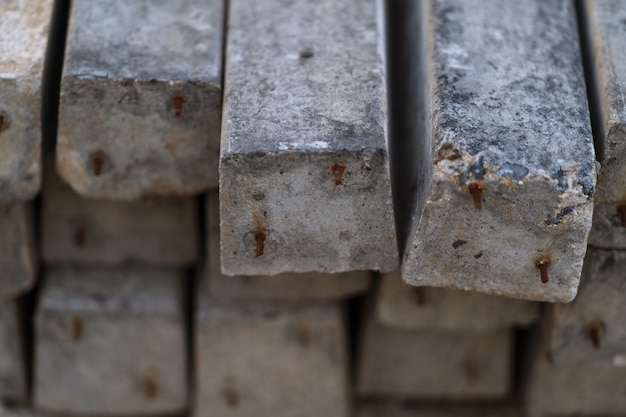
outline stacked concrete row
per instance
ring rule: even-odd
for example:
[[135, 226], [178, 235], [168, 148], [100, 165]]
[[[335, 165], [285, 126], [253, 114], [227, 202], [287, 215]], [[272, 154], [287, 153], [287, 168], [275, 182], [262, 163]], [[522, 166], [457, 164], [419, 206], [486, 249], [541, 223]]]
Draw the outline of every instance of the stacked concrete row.
[[39, 0], [34, 2], [20, 1], [9, 1], [2, 5], [3, 10], [0, 19], [0, 235], [0, 401], [24, 402], [28, 399], [27, 350], [28, 339], [26, 323], [29, 319], [24, 301], [21, 297], [35, 285], [38, 264], [32, 199], [37, 195], [41, 184], [41, 155], [42, 137], [41, 130], [43, 71], [53, 6], [52, 0]]
[[[626, 17], [617, 0], [589, 1], [580, 7], [584, 49], [596, 53], [586, 59], [598, 155], [602, 163], [598, 186], [575, 4], [565, 0], [503, 5], [494, 0], [406, 0], [390, 3], [387, 29], [383, 0], [253, 0], [165, 2], [72, 1], [60, 87], [57, 139], [42, 136], [44, 65], [54, 61], [47, 38], [54, 25], [52, 1], [7, 0], [0, 19], [0, 155], [0, 292], [0, 404], [0, 416], [128, 416], [173, 415], [292, 416], [521, 415], [612, 415], [626, 412], [626, 329], [622, 323], [625, 209], [622, 203], [620, 150], [623, 132], [623, 78], [626, 62], [621, 45]], [[573, 304], [548, 306], [530, 338], [525, 330], [540, 318], [540, 301], [569, 302], [580, 291]], [[400, 32], [401, 46], [386, 45], [403, 53], [391, 59], [385, 52], [385, 37]], [[583, 264], [596, 193], [590, 249]], [[383, 271], [374, 281], [371, 270]]]

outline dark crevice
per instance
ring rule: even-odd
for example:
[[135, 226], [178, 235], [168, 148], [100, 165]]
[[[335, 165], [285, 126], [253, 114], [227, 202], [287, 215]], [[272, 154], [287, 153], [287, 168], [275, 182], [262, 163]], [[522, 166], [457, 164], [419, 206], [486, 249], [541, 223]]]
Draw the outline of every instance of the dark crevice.
[[589, 110], [594, 142], [594, 146], [597, 160], [602, 162], [604, 154], [604, 140], [605, 134], [602, 113], [602, 102], [600, 98], [600, 93], [594, 59], [591, 29], [588, 24], [586, 7], [583, 0], [573, 0], [575, 5], [578, 25], [578, 31], [581, 49], [581, 57], [583, 64]]
[[54, 151], [56, 141], [58, 122], [59, 98], [61, 79], [62, 75], [66, 40], [71, 4], [71, 0], [56, 0], [54, 4], [44, 65], [42, 80], [42, 97], [41, 110], [42, 118], [41, 125], [43, 140], [43, 153]]

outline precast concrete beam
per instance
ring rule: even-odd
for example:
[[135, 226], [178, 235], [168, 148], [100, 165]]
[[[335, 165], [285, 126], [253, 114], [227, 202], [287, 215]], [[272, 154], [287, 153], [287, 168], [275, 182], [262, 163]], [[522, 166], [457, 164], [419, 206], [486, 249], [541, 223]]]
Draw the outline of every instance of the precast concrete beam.
[[224, 6], [222, 0], [193, 0], [182, 2], [125, 1], [115, 0], [97, 1], [76, 0], [72, 2], [64, 69], [61, 84], [57, 154], [57, 171], [80, 194], [91, 197], [130, 200], [149, 195], [189, 195], [216, 187], [221, 111], [221, 91]]
[[420, 14], [421, 45], [415, 45], [414, 50], [423, 52], [421, 68], [413, 76], [424, 80], [419, 102], [428, 109], [422, 125], [421, 152], [414, 152], [414, 161], [422, 168], [419, 176], [408, 183], [419, 184], [403, 260], [402, 277], [411, 284], [471, 290], [536, 301], [569, 302], [576, 296], [592, 216], [596, 169], [574, 3], [567, 0], [548, 2], [537, 0], [521, 3], [474, 0], [428, 0], [421, 3]]
[[387, 140], [387, 116], [384, 45], [383, 2], [379, 0], [264, 1], [236, 0], [231, 2], [225, 76], [225, 95], [220, 167], [221, 240], [222, 271], [228, 275], [273, 275], [284, 272], [341, 272], [370, 269], [388, 271], [397, 266], [398, 258], [392, 203]]

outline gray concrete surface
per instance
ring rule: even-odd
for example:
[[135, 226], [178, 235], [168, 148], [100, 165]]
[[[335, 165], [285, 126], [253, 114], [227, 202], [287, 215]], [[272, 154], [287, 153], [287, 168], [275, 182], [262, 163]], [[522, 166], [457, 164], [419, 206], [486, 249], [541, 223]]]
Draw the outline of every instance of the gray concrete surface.
[[358, 347], [356, 391], [360, 395], [381, 398], [408, 399], [442, 399], [449, 400], [492, 399], [502, 398], [509, 393], [511, 386], [513, 344], [512, 332], [508, 329], [483, 333], [466, 333], [409, 331], [386, 327], [377, 322], [373, 314], [369, 314], [359, 341]]
[[[415, 163], [424, 165], [424, 174], [413, 182], [418, 184], [417, 207], [409, 234], [402, 272], [403, 279], [412, 284], [472, 290], [537, 301], [566, 302], [574, 298], [579, 281], [591, 220], [596, 171], [574, 6], [569, 0], [546, 2], [538, 0], [520, 3], [476, 0], [431, 0], [423, 2], [421, 13], [425, 27], [428, 63], [422, 69], [429, 80], [421, 98], [429, 113], [425, 152], [415, 154]], [[539, 265], [544, 265], [547, 273], [542, 277]]]
[[602, 248], [626, 248], [626, 166], [623, 162], [626, 157], [626, 103], [623, 96], [626, 91], [626, 26], [622, 23], [626, 17], [626, 12], [620, 0], [585, 0], [580, 2], [584, 11], [585, 37], [587, 44], [587, 59], [593, 74], [591, 86], [596, 102], [592, 103], [592, 110], [596, 110], [595, 121], [596, 146], [599, 151], [598, 156], [602, 166], [599, 172], [594, 207], [593, 225], [589, 238], [589, 243]]
[[85, 263], [117, 264], [129, 261], [136, 261], [154, 264], [185, 265], [194, 263], [199, 255], [198, 205], [195, 199], [187, 197], [153, 197], [131, 202], [83, 198], [78, 195], [53, 172], [47, 172], [42, 198], [41, 224], [42, 228], [42, 256], [45, 261], [55, 263], [64, 262]]
[[427, 404], [412, 402], [374, 401], [358, 401], [356, 409], [356, 417], [468, 417], [520, 417], [521, 413], [514, 404], [502, 403], [465, 404], [461, 403], [443, 403]]
[[221, 73], [224, 10], [222, 0], [192, 0], [183, 2], [106, 0], [94, 3], [86, 0], [75, 0], [72, 5], [64, 71], [61, 88], [57, 153], [57, 170], [81, 195], [128, 200], [147, 195], [192, 194], [216, 187], [221, 107]]
[[0, 403], [0, 416], [3, 417], [43, 417], [41, 414], [33, 410], [23, 406], [8, 406]]
[[15, 204], [0, 204], [0, 297], [14, 297], [29, 291], [36, 283], [38, 264], [38, 257], [36, 248], [34, 218], [32, 203], [17, 203]]
[[220, 163], [222, 271], [228, 275], [272, 275], [284, 272], [340, 272], [369, 269], [388, 271], [397, 266], [398, 260], [392, 205], [387, 140], [387, 116], [384, 57], [384, 36], [382, 0], [263, 1], [236, 0], [231, 3], [226, 63], [224, 115]]
[[207, 226], [206, 244], [207, 248], [207, 263], [205, 270], [209, 293], [213, 298], [228, 299], [254, 299], [304, 301], [311, 301], [338, 300], [364, 293], [370, 288], [372, 277], [371, 271], [353, 271], [335, 274], [315, 273], [284, 273], [272, 276], [226, 276], [221, 272], [220, 261], [219, 204], [217, 193], [211, 193], [207, 198], [207, 206], [206, 210]]
[[48, 269], [40, 296], [35, 318], [34, 389], [34, 404], [37, 410], [51, 414], [64, 415], [168, 415], [184, 413], [188, 405], [187, 356], [183, 291], [184, 275], [170, 269], [126, 266], [118, 268], [98, 268], [60, 267]]
[[551, 328], [546, 321], [541, 330], [537, 332], [532, 348], [530, 367], [529, 372], [525, 378], [523, 396], [524, 400], [525, 416], [530, 417], [575, 416], [623, 416], [626, 409], [626, 369], [625, 365], [617, 366], [610, 366], [585, 364], [581, 365], [558, 365], [552, 362], [548, 347]]
[[[27, 382], [23, 341], [20, 316], [18, 312], [17, 303], [13, 300], [0, 299], [0, 400], [23, 401], [27, 399]], [[0, 409], [0, 416], [4, 416], [3, 415]]]
[[41, 186], [41, 152], [42, 144], [41, 121], [41, 94], [43, 69], [50, 22], [52, 15], [53, 0], [7, 0], [2, 2], [2, 12], [0, 16], [0, 203], [20, 202], [34, 198]]
[[525, 327], [530, 325], [538, 319], [539, 311], [539, 303], [479, 293], [441, 288], [415, 287], [408, 285], [401, 280], [399, 270], [381, 275], [375, 301], [377, 319], [386, 326], [402, 328], [409, 330], [419, 330], [469, 332], [480, 332], [496, 330], [514, 326]]
[[626, 327], [624, 321], [626, 317], [626, 282], [625, 278], [626, 264], [626, 255], [623, 251], [595, 249], [590, 248], [587, 254], [578, 295], [572, 303], [555, 305], [550, 308], [550, 317], [552, 324], [550, 335], [550, 350], [555, 363], [573, 366], [592, 364], [603, 365], [626, 366]]
[[194, 362], [196, 389], [195, 402], [192, 415], [198, 417], [208, 416], [305, 417], [333, 416], [346, 417], [350, 414], [350, 402], [348, 394], [348, 365], [346, 332], [343, 314], [339, 304], [291, 305], [272, 303], [215, 301], [209, 297], [203, 280], [197, 294], [195, 333], [195, 357]]

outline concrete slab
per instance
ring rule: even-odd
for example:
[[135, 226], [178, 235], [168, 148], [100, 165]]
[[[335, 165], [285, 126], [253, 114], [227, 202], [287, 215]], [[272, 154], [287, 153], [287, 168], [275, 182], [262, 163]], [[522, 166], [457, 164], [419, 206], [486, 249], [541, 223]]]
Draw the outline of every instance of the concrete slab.
[[399, 269], [395, 271], [381, 276], [375, 302], [377, 319], [386, 326], [402, 328], [409, 330], [420, 330], [468, 332], [482, 332], [496, 330], [514, 326], [525, 327], [536, 321], [539, 314], [539, 303], [521, 300], [513, 300], [508, 298], [480, 293], [429, 287], [412, 287], [401, 281]]
[[16, 302], [12, 300], [0, 299], [0, 400], [23, 401], [27, 398], [27, 387], [25, 361], [23, 348], [20, 318], [17, 308]]
[[423, 2], [421, 10], [426, 54], [422, 70], [429, 81], [422, 92], [422, 104], [429, 109], [425, 139], [427, 152], [414, 153], [415, 163], [425, 167], [423, 175], [415, 180], [419, 183], [415, 212], [408, 238], [402, 270], [403, 279], [411, 284], [471, 290], [537, 301], [570, 302], [576, 294], [592, 216], [592, 201], [596, 172], [574, 5], [568, 0], [546, 2], [538, 0], [503, 5], [500, 1], [429, 0]]
[[36, 282], [38, 266], [37, 252], [35, 246], [34, 216], [32, 204], [28, 203], [17, 203], [15, 204], [0, 204], [0, 261], [0, 297], [12, 298], [29, 291]]
[[221, 73], [224, 9], [222, 0], [193, 0], [182, 2], [155, 2], [147, 0], [127, 2], [109, 0], [96, 2], [77, 0], [72, 3], [65, 64], [61, 86], [57, 156], [57, 168], [63, 178], [84, 196], [129, 200], [146, 195], [192, 194], [216, 187], [221, 110]]
[[41, 293], [35, 319], [35, 355], [34, 404], [37, 410], [51, 414], [70, 415], [154, 415], [183, 413], [187, 407], [187, 356], [183, 302], [183, 275], [173, 270], [133, 266], [116, 268], [99, 268], [59, 267], [49, 268]]
[[525, 415], [529, 417], [574, 416], [620, 416], [626, 414], [626, 366], [609, 366], [585, 364], [581, 365], [559, 365], [552, 363], [548, 349], [550, 326], [544, 326], [542, 334], [535, 340], [530, 371], [524, 386]]
[[414, 331], [400, 330], [383, 326], [375, 320], [374, 316], [370, 313], [366, 321], [359, 346], [360, 352], [358, 359], [357, 393], [362, 396], [381, 398], [408, 399], [444, 399], [448, 400], [504, 398], [510, 391], [513, 346], [512, 332], [508, 329], [484, 333], [457, 333]]
[[53, 4], [53, 0], [8, 0], [3, 2], [0, 18], [0, 203], [20, 202], [34, 198], [41, 186], [41, 150], [42, 144], [41, 121], [41, 102], [43, 69]]
[[222, 269], [226, 275], [272, 275], [284, 272], [340, 272], [369, 269], [389, 271], [398, 265], [398, 257], [392, 205], [386, 131], [387, 121], [382, 0], [263, 1], [237, 0], [230, 3], [223, 130], [220, 163], [220, 181]]
[[590, 248], [586, 256], [581, 283], [577, 297], [572, 303], [552, 306], [550, 312], [552, 326], [550, 334], [550, 350], [555, 363], [573, 366], [595, 364], [626, 366], [626, 328], [624, 321], [626, 314], [626, 281], [623, 274], [626, 269], [626, 255], [623, 251], [594, 249]]
[[208, 221], [207, 240], [207, 264], [205, 271], [208, 282], [208, 290], [213, 298], [228, 299], [257, 299], [303, 301], [309, 301], [338, 300], [367, 292], [370, 287], [372, 275], [371, 271], [353, 271], [335, 274], [314, 273], [285, 273], [272, 276], [235, 276], [229, 277], [222, 274], [220, 265], [219, 218], [219, 202], [217, 193], [212, 193], [207, 198], [207, 217]]
[[348, 365], [346, 333], [344, 317], [338, 304], [292, 305], [246, 302], [218, 302], [209, 298], [205, 290], [197, 291], [195, 354], [194, 364], [196, 385], [194, 416], [214, 415], [271, 417], [278, 416], [318, 417], [323, 415], [343, 417], [350, 415], [350, 403], [348, 393]]
[[595, 101], [591, 107], [594, 112], [597, 156], [603, 166], [598, 175], [598, 183], [595, 196], [593, 225], [589, 238], [589, 243], [595, 246], [606, 248], [626, 248], [626, 189], [624, 185], [626, 178], [626, 166], [622, 163], [626, 155], [626, 109], [624, 99], [626, 88], [626, 26], [622, 23], [626, 17], [626, 11], [619, 0], [601, 0], [599, 1], [581, 1], [584, 41], [586, 41], [586, 59], [592, 76], [590, 86]]
[[521, 417], [521, 413], [514, 404], [501, 403], [461, 404], [442, 403], [430, 404], [411, 402], [375, 401], [358, 401], [356, 415], [358, 417]]
[[42, 205], [42, 247], [43, 257], [46, 262], [57, 263], [61, 262], [117, 264], [129, 261], [137, 261], [155, 264], [184, 265], [193, 263], [198, 259], [199, 249], [198, 212], [197, 202], [192, 198], [154, 197], [132, 202], [122, 202], [106, 200], [81, 198], [51, 170], [47, 174], [43, 192]]

